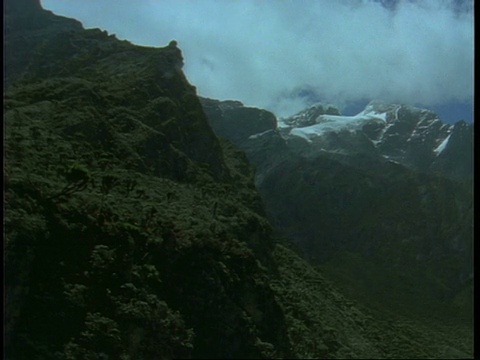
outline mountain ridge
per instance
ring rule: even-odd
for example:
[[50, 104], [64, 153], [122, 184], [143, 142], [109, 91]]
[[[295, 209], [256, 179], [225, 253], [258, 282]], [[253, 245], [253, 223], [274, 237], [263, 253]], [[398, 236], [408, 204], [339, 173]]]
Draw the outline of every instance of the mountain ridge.
[[[293, 116], [279, 121], [282, 136], [287, 139], [296, 136], [305, 139], [308, 143], [316, 142], [310, 147], [318, 149], [337, 151], [376, 153], [381, 156], [416, 170], [425, 172], [440, 171], [455, 179], [472, 178], [473, 129], [472, 125], [460, 121], [452, 125], [443, 123], [433, 111], [406, 105], [388, 104], [377, 101], [372, 101], [358, 114], [354, 116], [341, 116], [339, 111], [330, 105], [324, 110], [325, 105], [319, 104], [302, 111]], [[338, 145], [341, 141], [338, 137], [345, 136], [347, 131], [361, 142], [363, 138], [363, 145], [350, 150]], [[451, 137], [461, 137], [462, 141], [449, 143]], [[334, 135], [337, 136], [332, 145], [327, 139]]]
[[[249, 357], [290, 356], [289, 341], [282, 311], [270, 287], [266, 267], [272, 262], [270, 253], [273, 243], [270, 226], [263, 217], [261, 201], [253, 186], [249, 166], [238, 151], [216, 138], [208, 124], [193, 87], [187, 81], [181, 69], [182, 56], [174, 41], [162, 48], [136, 47], [98, 29], [72, 29], [73, 20], [65, 20], [39, 8], [38, 1], [25, 1], [21, 4], [10, 1], [7, 9], [27, 11], [30, 20], [41, 19], [35, 26], [25, 28], [25, 22], [15, 21], [20, 14], [14, 11], [7, 13], [11, 26], [5, 34], [13, 55], [30, 53], [23, 68], [13, 68], [16, 78], [8, 85], [4, 103], [6, 138], [5, 156], [6, 318], [6, 353], [8, 358], [23, 359], [112, 358]], [[36, 35], [42, 28], [44, 37], [40, 41]]]

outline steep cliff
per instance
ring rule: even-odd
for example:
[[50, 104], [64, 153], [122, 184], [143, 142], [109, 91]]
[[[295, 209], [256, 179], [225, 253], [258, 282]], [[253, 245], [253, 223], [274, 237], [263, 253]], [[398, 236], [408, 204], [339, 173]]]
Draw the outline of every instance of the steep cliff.
[[187, 81], [181, 69], [184, 60], [174, 41], [162, 49], [133, 46], [99, 30], [83, 30], [76, 21], [57, 17], [45, 11], [35, 1], [11, 2], [7, 3], [7, 72], [10, 76], [5, 99], [6, 305], [7, 358], [107, 358], [242, 357], [288, 356], [290, 352], [283, 312], [270, 287], [266, 267], [271, 266], [272, 230], [263, 216], [261, 201], [253, 186], [251, 171], [243, 156], [230, 146], [221, 144], [209, 126], [193, 87]]

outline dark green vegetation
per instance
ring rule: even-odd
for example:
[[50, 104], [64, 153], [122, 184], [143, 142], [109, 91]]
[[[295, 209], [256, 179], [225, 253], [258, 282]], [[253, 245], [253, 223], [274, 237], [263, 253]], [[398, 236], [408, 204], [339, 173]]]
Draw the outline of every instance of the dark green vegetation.
[[221, 145], [209, 127], [193, 88], [187, 82], [181, 70], [181, 53], [173, 44], [162, 49], [140, 48], [118, 40], [98, 30], [50, 33], [38, 47], [24, 75], [8, 89], [5, 102], [6, 272], [7, 295], [6, 344], [9, 359], [96, 359], [103, 354], [109, 358], [140, 359], [183, 357], [267, 357], [273, 354], [288, 354], [289, 345], [282, 312], [269, 286], [267, 274], [259, 262], [268, 265], [273, 244], [270, 227], [262, 215], [261, 201], [253, 186], [252, 174], [242, 155], [229, 145]]
[[[201, 358], [324, 358], [465, 357], [471, 355], [471, 333], [460, 327], [432, 327], [372, 310], [345, 298], [337, 288], [278, 239], [265, 216], [262, 201], [254, 185], [253, 173], [245, 155], [228, 142], [217, 138], [211, 130], [195, 92], [181, 71], [182, 55], [174, 43], [164, 48], [145, 48], [131, 45], [99, 30], [83, 30], [74, 22], [43, 11], [35, 0], [9, 1], [6, 5], [7, 74], [12, 70], [4, 102], [5, 149], [5, 221], [6, 359], [140, 359]], [[469, 300], [467, 292], [457, 302]], [[9, 56], [25, 61], [16, 64]]]

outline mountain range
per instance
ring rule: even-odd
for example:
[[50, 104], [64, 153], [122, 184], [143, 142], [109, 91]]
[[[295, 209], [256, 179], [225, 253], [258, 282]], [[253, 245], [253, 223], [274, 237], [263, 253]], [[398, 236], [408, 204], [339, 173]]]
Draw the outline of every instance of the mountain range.
[[281, 120], [265, 110], [243, 106], [240, 102], [200, 98], [183, 73], [183, 54], [175, 40], [160, 48], [136, 46], [98, 29], [85, 30], [79, 22], [43, 10], [39, 0], [6, 0], [5, 5], [4, 157], [5, 247], [5, 359], [133, 359], [212, 358], [469, 358], [473, 356], [472, 308], [473, 304], [473, 239], [471, 126], [464, 123], [445, 125], [432, 113], [404, 105], [372, 103], [356, 117], [343, 117], [334, 106], [318, 104], [290, 118]]
[[[472, 126], [462, 121], [452, 125], [442, 123], [434, 113], [406, 105], [384, 104], [374, 101], [355, 117], [342, 116], [333, 105], [317, 104], [295, 115], [272, 124], [271, 117], [264, 110], [244, 107], [237, 102], [202, 99], [204, 109], [216, 134], [228, 139], [244, 150], [255, 169], [255, 182], [264, 202], [270, 222], [294, 243], [304, 258], [320, 267], [347, 290], [350, 296], [362, 297], [363, 301], [371, 303], [370, 293], [379, 292], [375, 301], [406, 313], [417, 311], [424, 314], [429, 311], [417, 302], [419, 298], [429, 298], [438, 305], [446, 298], [450, 299], [470, 293], [473, 275]], [[429, 301], [427, 308], [434, 309]], [[249, 114], [248, 122], [243, 116]]]
[[341, 116], [338, 110], [332, 106], [316, 105], [289, 118], [283, 120], [281, 129], [286, 139], [290, 139], [294, 136], [301, 137], [311, 144], [310, 149], [331, 152], [360, 153], [376, 156], [382, 156], [390, 161], [395, 162], [420, 172], [438, 172], [458, 180], [472, 178], [473, 126], [463, 121], [459, 121], [453, 125], [444, 123], [431, 111], [406, 105], [386, 104], [373, 100], [363, 111], [355, 116]]

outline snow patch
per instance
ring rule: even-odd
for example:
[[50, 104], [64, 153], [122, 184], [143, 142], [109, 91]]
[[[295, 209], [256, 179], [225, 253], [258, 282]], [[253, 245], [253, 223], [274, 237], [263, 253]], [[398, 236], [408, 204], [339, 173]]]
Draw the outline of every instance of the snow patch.
[[308, 142], [312, 142], [310, 139], [310, 138], [314, 133], [307, 131], [304, 130], [308, 128], [295, 128], [290, 131], [290, 135], [296, 136], [304, 139]]
[[249, 136], [248, 139], [254, 139], [262, 136], [270, 132], [272, 132], [275, 130], [270, 129], [268, 130], [267, 130], [263, 132], [255, 134]]
[[376, 111], [368, 111], [364, 110], [364, 111], [356, 115], [357, 116], [363, 116], [367, 118], [374, 119], [379, 119], [385, 121], [383, 122], [387, 122], [386, 117], [387, 113], [385, 112], [381, 113]]
[[354, 131], [361, 128], [366, 123], [371, 120], [377, 120], [386, 122], [386, 113], [368, 112], [362, 112], [354, 116], [327, 115], [325, 114], [319, 116], [316, 120], [317, 124], [305, 127], [295, 128], [290, 131], [290, 135], [302, 137], [308, 141], [314, 137], [321, 136], [327, 132], [338, 132], [343, 130]]
[[438, 156], [446, 147], [450, 138], [451, 134], [449, 134], [440, 144], [438, 147], [434, 149], [434, 151], [437, 155]]
[[281, 119], [277, 119], [277, 128], [290, 128], [291, 126], [286, 123], [283, 118], [279, 118]]

